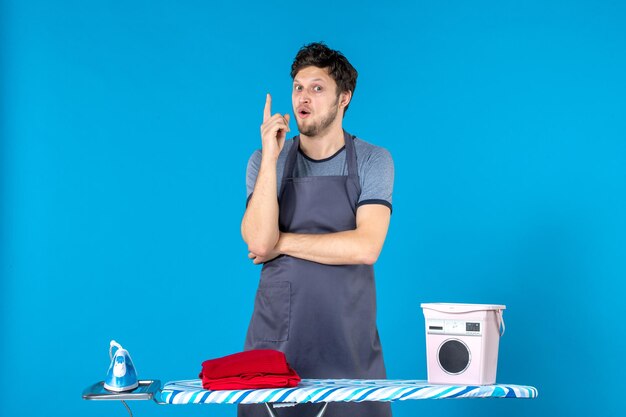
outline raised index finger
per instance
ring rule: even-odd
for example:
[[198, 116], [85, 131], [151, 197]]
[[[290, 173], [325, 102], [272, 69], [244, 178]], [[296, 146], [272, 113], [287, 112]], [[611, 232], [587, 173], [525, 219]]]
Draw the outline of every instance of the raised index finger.
[[271, 116], [271, 95], [268, 93], [266, 97], [266, 101], [264, 111], [263, 122], [266, 122]]

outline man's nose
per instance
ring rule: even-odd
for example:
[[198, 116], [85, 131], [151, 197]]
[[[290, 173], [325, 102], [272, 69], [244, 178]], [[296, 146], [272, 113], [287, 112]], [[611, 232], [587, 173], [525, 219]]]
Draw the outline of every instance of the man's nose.
[[309, 94], [305, 91], [303, 91], [299, 96], [299, 102], [302, 103], [309, 103], [310, 101]]

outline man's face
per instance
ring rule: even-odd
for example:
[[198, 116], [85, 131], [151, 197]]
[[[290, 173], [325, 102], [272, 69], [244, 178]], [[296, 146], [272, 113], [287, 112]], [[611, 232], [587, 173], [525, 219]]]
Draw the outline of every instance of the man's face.
[[326, 69], [313, 66], [302, 68], [294, 78], [292, 94], [292, 103], [298, 128], [301, 134], [310, 137], [314, 137], [326, 132], [328, 128], [336, 122], [341, 122], [337, 118], [340, 112], [340, 99], [343, 95], [338, 96], [336, 82], [331, 78]]

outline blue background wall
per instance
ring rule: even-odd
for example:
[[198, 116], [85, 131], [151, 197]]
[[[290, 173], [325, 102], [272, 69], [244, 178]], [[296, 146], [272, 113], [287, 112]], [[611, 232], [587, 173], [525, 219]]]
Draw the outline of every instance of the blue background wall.
[[[1, 2], [1, 224], [0, 416], [125, 416], [121, 404], [81, 400], [82, 388], [104, 377], [108, 364], [107, 343], [114, 337], [130, 350], [142, 378], [183, 379], [196, 377], [201, 361], [241, 350], [260, 269], [249, 262], [238, 230], [245, 203], [245, 166], [250, 153], [260, 146], [259, 128], [266, 91], [274, 94], [274, 111], [291, 112], [289, 67], [299, 46], [320, 39], [346, 54], [361, 74], [345, 125], [349, 131], [391, 150], [396, 166], [394, 212], [386, 246], [377, 265], [380, 328], [390, 378], [427, 378], [421, 302], [506, 303], [507, 332], [501, 342], [498, 381], [538, 386], [541, 397], [534, 401], [413, 401], [394, 405], [396, 416], [431, 415], [617, 415], [623, 404], [609, 387], [624, 387], [623, 282], [626, 272], [626, 7], [619, 1], [456, 2], [428, 1], [405, 3], [353, 2], [327, 3], [161, 1], [103, 2], [23, 0]], [[234, 415], [234, 406], [160, 406], [142, 401], [133, 405], [136, 416]]]

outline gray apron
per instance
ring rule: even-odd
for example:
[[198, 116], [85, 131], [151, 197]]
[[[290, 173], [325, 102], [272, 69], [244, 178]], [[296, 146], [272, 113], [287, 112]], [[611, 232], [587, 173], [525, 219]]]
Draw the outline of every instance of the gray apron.
[[[244, 349], [275, 349], [284, 352], [290, 365], [303, 378], [385, 379], [386, 375], [381, 346], [376, 324], [376, 299], [373, 267], [368, 265], [326, 265], [284, 255], [264, 264]], [[299, 146], [299, 136], [295, 137], [286, 161], [279, 196], [279, 227], [282, 232], [318, 234], [356, 229], [356, 206], [360, 193], [360, 188], [353, 137], [344, 131], [348, 176], [325, 176], [293, 178]], [[365, 402], [361, 403], [329, 403], [324, 417], [391, 417], [390, 403]], [[320, 404], [305, 404], [275, 410], [278, 417], [313, 416], [320, 410]], [[242, 417], [267, 417], [265, 405], [240, 405], [238, 415]]]

